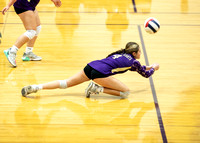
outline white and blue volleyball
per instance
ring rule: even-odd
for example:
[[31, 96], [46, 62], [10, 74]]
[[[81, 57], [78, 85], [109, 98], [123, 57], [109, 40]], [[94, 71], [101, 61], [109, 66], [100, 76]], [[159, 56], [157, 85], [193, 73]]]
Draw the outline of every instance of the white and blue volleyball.
[[144, 24], [144, 28], [147, 33], [153, 34], [157, 32], [160, 28], [160, 24], [158, 20], [155, 18], [151, 17], [147, 19], [146, 19]]

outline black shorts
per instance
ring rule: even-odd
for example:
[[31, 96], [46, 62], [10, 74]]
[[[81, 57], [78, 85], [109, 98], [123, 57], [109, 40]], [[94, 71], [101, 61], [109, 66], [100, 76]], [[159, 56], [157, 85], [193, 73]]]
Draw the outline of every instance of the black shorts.
[[19, 14], [20, 14], [27, 11], [32, 10], [30, 11], [35, 11], [35, 8], [31, 9], [27, 10], [29, 9], [23, 9], [15, 7], [14, 8], [16, 13]]
[[92, 79], [101, 78], [109, 77], [105, 75], [94, 69], [90, 66], [87, 64], [84, 69], [84, 71], [86, 75], [88, 78], [94, 80]]

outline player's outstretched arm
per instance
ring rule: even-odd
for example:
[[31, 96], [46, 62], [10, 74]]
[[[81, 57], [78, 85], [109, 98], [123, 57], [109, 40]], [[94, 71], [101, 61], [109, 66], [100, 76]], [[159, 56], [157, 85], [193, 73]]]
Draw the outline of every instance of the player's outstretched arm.
[[159, 68], [159, 64], [155, 64], [157, 63], [150, 65], [151, 66], [146, 66], [146, 69], [147, 71], [151, 69], [151, 68], [155, 68], [153, 69], [158, 70]]
[[[146, 78], [150, 77], [155, 71], [159, 69], [159, 64], [154, 64], [148, 67], [149, 66], [141, 66], [140, 62], [136, 60], [133, 62], [132, 69], [133, 71], [137, 71], [139, 74]], [[147, 70], [147, 68], [150, 68], [151, 66], [151, 69]]]

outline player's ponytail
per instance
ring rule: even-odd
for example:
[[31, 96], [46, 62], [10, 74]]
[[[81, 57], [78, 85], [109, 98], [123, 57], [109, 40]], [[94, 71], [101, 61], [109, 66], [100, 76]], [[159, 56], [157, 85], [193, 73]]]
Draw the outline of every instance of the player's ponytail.
[[107, 57], [111, 56], [115, 54], [124, 54], [124, 53], [128, 54], [132, 54], [133, 52], [137, 53], [139, 49], [139, 45], [137, 43], [133, 42], [128, 42], [125, 47], [124, 49], [118, 50], [108, 55]]
[[113, 52], [107, 56], [107, 57], [111, 56], [115, 54], [121, 54], [125, 53], [125, 49], [120, 49], [122, 50], [118, 50], [114, 52]]

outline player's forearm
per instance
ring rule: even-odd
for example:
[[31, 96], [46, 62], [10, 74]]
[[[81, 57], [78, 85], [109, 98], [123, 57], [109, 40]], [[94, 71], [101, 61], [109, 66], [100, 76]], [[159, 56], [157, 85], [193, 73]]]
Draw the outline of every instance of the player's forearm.
[[151, 66], [146, 66], [146, 69], [147, 71], [151, 69], [153, 67]]
[[143, 76], [147, 78], [149, 77], [154, 73], [155, 69], [153, 68], [149, 69], [151, 70], [145, 71], [145, 74]]

